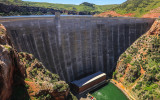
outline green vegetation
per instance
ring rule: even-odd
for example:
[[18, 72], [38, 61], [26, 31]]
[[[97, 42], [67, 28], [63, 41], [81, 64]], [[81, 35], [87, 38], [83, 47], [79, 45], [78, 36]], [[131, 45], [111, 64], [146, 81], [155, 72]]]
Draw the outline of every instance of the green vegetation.
[[42, 86], [42, 83], [39, 83], [40, 86]]
[[117, 69], [114, 73], [113, 71], [113, 78], [116, 79], [116, 76], [118, 72], [117, 73]]
[[50, 94], [44, 93], [45, 94], [38, 96], [40, 97], [36, 97], [37, 100], [52, 100], [52, 96]]
[[[33, 2], [17, 0], [0, 0], [0, 3], [7, 4], [5, 5], [10, 5], [25, 6], [25, 7], [21, 8], [22, 11], [15, 11], [11, 9], [10, 10], [9, 12], [0, 12], [0, 15], [41, 15], [46, 14], [50, 14], [54, 13], [50, 11], [50, 9], [54, 9], [56, 12], [57, 10], [64, 14], [68, 14], [69, 13], [67, 11], [72, 11], [72, 13], [70, 13], [69, 14], [83, 14], [89, 15], [97, 13], [96, 14], [103, 12], [105, 12], [105, 11], [117, 6], [118, 5], [96, 5], [91, 3], [85, 2], [79, 5], [67, 4], [58, 4], [48, 3], [42, 2], [44, 3], [37, 2]], [[38, 8], [34, 11], [30, 10], [32, 11], [27, 11], [26, 7], [40, 7]], [[40, 9], [45, 8], [45, 11]]]
[[32, 80], [28, 78], [25, 78], [25, 82], [26, 81], [32, 82]]
[[0, 2], [2, 2], [8, 4], [15, 3], [19, 3], [23, 1], [21, 0], [0, 0]]
[[126, 64], [131, 62], [132, 58], [129, 54], [124, 60], [123, 62]]
[[53, 89], [59, 92], [63, 92], [64, 90], [68, 89], [69, 86], [67, 84], [61, 83], [55, 83], [53, 87]]
[[12, 48], [12, 47], [8, 45], [4, 45], [4, 46], [9, 52]]
[[[1, 28], [0, 31], [0, 35], [4, 34], [4, 32], [5, 32], [3, 28]], [[0, 25], [1, 27], [1, 23]]]
[[25, 86], [28, 90], [29, 89], [29, 85], [26, 84]]
[[67, 100], [78, 100], [76, 96], [75, 96], [70, 92], [67, 98]]
[[134, 13], [135, 15], [135, 17], [140, 17], [145, 14], [149, 12], [151, 10], [159, 7], [160, 3], [160, 0], [127, 0], [127, 1], [118, 6], [113, 9], [115, 11], [118, 13], [123, 14], [130, 13]]
[[125, 77], [126, 81], [131, 82], [129, 83], [135, 82], [135, 80], [139, 78], [141, 74], [140, 71], [141, 70], [140, 66], [132, 66], [128, 69], [130, 70], [126, 73], [126, 79]]

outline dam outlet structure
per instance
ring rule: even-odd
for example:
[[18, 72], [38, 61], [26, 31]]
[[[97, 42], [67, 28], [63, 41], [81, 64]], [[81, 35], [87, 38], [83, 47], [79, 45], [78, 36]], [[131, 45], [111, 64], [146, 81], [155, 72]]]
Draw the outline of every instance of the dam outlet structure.
[[70, 82], [74, 80], [77, 80], [88, 75], [95, 73], [99, 71], [104, 72], [108, 75], [111, 75], [114, 70], [115, 70], [117, 61], [120, 55], [137, 39], [143, 34], [149, 30], [155, 19], [135, 18], [107, 18], [75, 16], [65, 16], [61, 17], [55, 16], [57, 17], [33, 17], [5, 18], [1, 18], [0, 21], [7, 29], [7, 33], [11, 38], [16, 49], [20, 52], [27, 52], [32, 54], [44, 64], [48, 70], [59, 75], [61, 79]]

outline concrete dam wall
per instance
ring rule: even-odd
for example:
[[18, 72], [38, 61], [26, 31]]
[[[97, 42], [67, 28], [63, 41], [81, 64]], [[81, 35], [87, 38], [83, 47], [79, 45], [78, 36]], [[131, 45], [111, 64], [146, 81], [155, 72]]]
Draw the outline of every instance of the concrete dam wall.
[[64, 81], [70, 82], [76, 79], [78, 79], [90, 74], [94, 73], [98, 71], [106, 72], [107, 74], [111, 74], [114, 70], [116, 66], [117, 61], [119, 57], [134, 41], [147, 31], [148, 31], [155, 19], [121, 18], [107, 18], [85, 17], [56, 17], [52, 18], [46, 17], [48, 18], [33, 18], [5, 19], [0, 21], [4, 24], [7, 29], [7, 32], [10, 36], [14, 44], [18, 51], [21, 51], [31, 53], [37, 58], [51, 71], [60, 75], [61, 79], [66, 80]]

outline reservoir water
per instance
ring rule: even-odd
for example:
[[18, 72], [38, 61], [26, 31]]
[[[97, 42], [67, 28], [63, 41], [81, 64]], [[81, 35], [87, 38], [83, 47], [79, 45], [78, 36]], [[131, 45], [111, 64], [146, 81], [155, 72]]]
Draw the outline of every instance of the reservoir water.
[[98, 89], [95, 91], [91, 92], [91, 93], [96, 99], [97, 100], [128, 100], [128, 99], [123, 93], [120, 89], [119, 91], [119, 88], [114, 85], [115, 84], [109, 83], [108, 84], [104, 86], [99, 89]]

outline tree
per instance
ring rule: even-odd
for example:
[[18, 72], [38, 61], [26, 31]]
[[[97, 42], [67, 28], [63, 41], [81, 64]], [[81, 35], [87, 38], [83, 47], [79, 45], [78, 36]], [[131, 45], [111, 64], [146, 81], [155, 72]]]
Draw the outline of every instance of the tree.
[[83, 4], [79, 4], [82, 5], [92, 7], [94, 7], [95, 4], [86, 2], [81, 3]]

